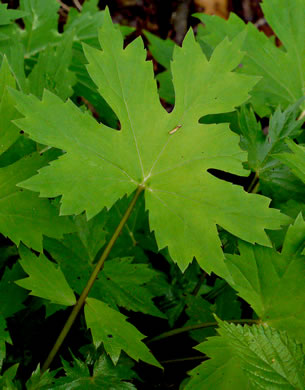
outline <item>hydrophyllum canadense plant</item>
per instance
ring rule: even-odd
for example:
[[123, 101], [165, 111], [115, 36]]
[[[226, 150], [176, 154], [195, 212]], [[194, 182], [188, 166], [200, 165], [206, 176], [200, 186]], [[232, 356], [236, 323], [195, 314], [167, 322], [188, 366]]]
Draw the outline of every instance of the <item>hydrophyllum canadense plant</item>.
[[[1, 72], [3, 128], [2, 139], [3, 155], [18, 146], [20, 130], [26, 134], [25, 154], [3, 160], [1, 170], [4, 184], [2, 198], [6, 207], [0, 222], [3, 233], [19, 246], [20, 259], [12, 269], [6, 269], [1, 286], [16, 281], [11, 296], [19, 294], [19, 306], [23, 301], [25, 288], [41, 300], [49, 315], [67, 306], [74, 306], [69, 317], [41, 370], [37, 369], [27, 383], [28, 389], [38, 385], [47, 388], [77, 388], [93, 386], [134, 389], [130, 359], [139, 360], [158, 367], [162, 366], [142, 340], [145, 336], [119, 311], [119, 307], [168, 319], [173, 325], [185, 308], [191, 322], [184, 328], [172, 330], [150, 341], [156, 341], [188, 330], [203, 329], [191, 336], [201, 342], [197, 349], [212, 358], [193, 370], [190, 378], [180, 385], [185, 389], [240, 388], [304, 388], [302, 343], [303, 339], [304, 301], [300, 292], [304, 286], [304, 249], [305, 227], [299, 200], [304, 192], [304, 147], [291, 140], [301, 138], [302, 120], [296, 120], [303, 103], [302, 99], [285, 109], [278, 108], [271, 118], [268, 136], [264, 136], [251, 108], [244, 104], [253, 101], [253, 107], [259, 111], [256, 92], [265, 75], [247, 65], [249, 53], [244, 54], [241, 49], [251, 33], [242, 28], [210, 49], [210, 55], [205, 55], [191, 31], [186, 35], [182, 47], [175, 47], [170, 69], [175, 95], [175, 107], [170, 114], [161, 106], [151, 62], [147, 61], [142, 39], [136, 39], [124, 49], [122, 32], [113, 25], [109, 13], [105, 10], [97, 41], [83, 46], [85, 57], [78, 64], [78, 73], [71, 71], [64, 82], [49, 61], [53, 54], [58, 61], [64, 52], [72, 60], [79, 43], [72, 44], [80, 16], [75, 16], [63, 37], [56, 36], [53, 46], [40, 53], [38, 61], [27, 79], [12, 73], [12, 57], [3, 58]], [[82, 361], [73, 356], [72, 365], [62, 359], [65, 376], [55, 378], [56, 372], [47, 370], [83, 306], [86, 325], [91, 332], [94, 349], [84, 346], [82, 351], [87, 360]], [[159, 249], [167, 248], [172, 280], [181, 280], [172, 290], [162, 274], [151, 268], [146, 253], [137, 248], [135, 221], [142, 218], [141, 229], [148, 235], [144, 205], [148, 212], [149, 230], [153, 232]], [[80, 90], [86, 72], [81, 66], [86, 62], [91, 80], [90, 94], [101, 95], [113, 111], [105, 124], [97, 122], [89, 110], [79, 108], [70, 99], [74, 82]], [[264, 183], [274, 172], [286, 172], [290, 166], [291, 186], [299, 188], [291, 204], [284, 195], [274, 198], [279, 209], [270, 208], [272, 188]], [[242, 187], [219, 178], [219, 171], [246, 178], [251, 168], [255, 173], [252, 192], [257, 192], [257, 179], [262, 177], [263, 195], [245, 192]], [[214, 272], [231, 298], [222, 296], [198, 278], [199, 268], [208, 273]], [[151, 298], [173, 294], [179, 297], [184, 282], [186, 298], [174, 306], [156, 306]], [[1, 312], [2, 356], [10, 339], [5, 320], [14, 314], [7, 306]], [[241, 309], [230, 285], [252, 308], [259, 318], [241, 319]], [[221, 118], [239, 107], [237, 133]], [[215, 324], [214, 313], [225, 319], [252, 324], [243, 326], [217, 320], [219, 336], [205, 330]], [[3, 373], [2, 380], [5, 385], [13, 382], [17, 367], [13, 366]], [[124, 231], [133, 245], [116, 249], [115, 242]], [[157, 251], [154, 243], [148, 243], [142, 232], [142, 248]], [[88, 2], [86, 19], [92, 20], [93, 2]], [[60, 217], [57, 213], [57, 202], [46, 199], [61, 196]], [[120, 131], [110, 127], [116, 115], [121, 125]], [[38, 75], [47, 88], [42, 92], [35, 82]], [[231, 315], [224, 310], [225, 298], [233, 306]], [[293, 4], [305, 15], [305, 6], [296, 0]], [[264, 0], [264, 9], [268, 10], [275, 0]], [[205, 123], [207, 115], [214, 116], [213, 123]], [[267, 235], [266, 230], [280, 230]], [[269, 110], [276, 104], [273, 97]], [[202, 297], [214, 293], [209, 300]], [[37, 256], [30, 248], [40, 251]]]

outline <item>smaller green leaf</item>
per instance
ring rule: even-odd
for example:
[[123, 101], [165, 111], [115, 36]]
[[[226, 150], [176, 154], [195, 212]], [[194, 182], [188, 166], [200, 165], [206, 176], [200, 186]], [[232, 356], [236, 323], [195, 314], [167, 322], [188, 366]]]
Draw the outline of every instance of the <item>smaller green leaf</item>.
[[6, 25], [11, 23], [12, 21], [23, 17], [27, 15], [27, 13], [25, 12], [13, 9], [7, 9], [8, 4], [0, 4], [0, 26]]
[[48, 390], [54, 387], [50, 387], [54, 382], [54, 377], [56, 373], [56, 371], [51, 372], [48, 370], [42, 373], [40, 369], [40, 368], [39, 364], [36, 369], [32, 374], [30, 378], [26, 383], [26, 390]]
[[115, 365], [118, 362], [122, 349], [131, 357], [137, 361], [140, 359], [145, 362], [161, 368], [163, 368], [154, 357], [144, 343], [141, 341], [145, 336], [138, 331], [135, 327], [126, 321], [126, 316], [115, 310], [111, 309], [108, 305], [101, 301], [93, 298], [87, 298], [85, 308], [85, 316], [87, 325], [91, 330], [94, 344], [98, 346], [103, 343], [105, 350], [110, 356]]
[[304, 332], [305, 320], [305, 265], [304, 258], [301, 254], [305, 243], [305, 223], [300, 212], [293, 225], [289, 226], [284, 242], [281, 253], [269, 248], [257, 245], [251, 245], [244, 242], [240, 242], [239, 247], [240, 255], [226, 255], [227, 259], [226, 263], [232, 279], [228, 281], [241, 297], [247, 301], [253, 308], [262, 321], [275, 328], [281, 330], [286, 330], [288, 334], [302, 342], [305, 342]]
[[126, 379], [130, 379], [123, 376], [119, 375], [119, 366], [110, 368], [106, 358], [104, 354], [94, 363], [93, 372], [91, 375], [86, 363], [78, 359], [73, 356], [73, 360], [72, 365], [62, 359], [63, 367], [65, 371], [65, 377], [61, 377], [56, 380], [52, 389], [60, 390], [85, 389], [96, 390], [100, 389], [107, 390], [135, 390], [135, 387], [130, 383], [121, 380]]
[[295, 144], [292, 140], [288, 139], [285, 141], [289, 148], [292, 152], [293, 153], [284, 153], [275, 155], [275, 157], [281, 161], [289, 167], [295, 175], [305, 183], [305, 146]]
[[40, 98], [42, 97], [44, 88], [48, 89], [64, 100], [64, 101], [74, 93], [72, 87], [76, 81], [74, 73], [69, 70], [72, 58], [72, 47], [74, 32], [64, 34], [63, 38], [55, 48], [48, 46], [44, 51], [40, 53], [37, 63], [34, 67], [28, 78], [30, 92]]
[[49, 300], [54, 303], [67, 306], [75, 305], [76, 301], [74, 294], [67, 282], [60, 268], [50, 261], [42, 254], [37, 258], [30, 250], [23, 246], [21, 246], [19, 250], [21, 258], [20, 264], [24, 270], [29, 276], [28, 278], [17, 281], [16, 284], [29, 290], [32, 290], [30, 294]]
[[158, 63], [162, 65], [165, 69], [169, 69], [170, 67], [170, 62], [172, 58], [175, 45], [175, 41], [168, 39], [164, 40], [153, 34], [148, 31], [145, 31], [144, 34], [148, 40], [149, 41], [149, 45], [148, 46], [151, 53]]
[[305, 195], [305, 186], [291, 172], [286, 166], [279, 162], [276, 156], [280, 153], [288, 151], [285, 141], [287, 137], [294, 138], [301, 132], [301, 128], [304, 120], [297, 120], [300, 109], [300, 104], [305, 101], [303, 97], [283, 111], [278, 107], [270, 119], [269, 126], [263, 130], [261, 124], [257, 121], [254, 113], [250, 107], [242, 106], [239, 118], [239, 127], [242, 134], [241, 141], [242, 148], [248, 150], [248, 164], [251, 169], [255, 171], [260, 181], [260, 188], [263, 194], [277, 200], [286, 201], [288, 197], [298, 200], [303, 200]]
[[26, 51], [26, 56], [30, 56], [46, 48], [47, 45], [51, 43], [55, 43], [60, 40], [60, 35], [57, 30], [58, 20], [58, 11], [60, 4], [55, 0], [50, 0], [46, 2], [27, 0], [20, 0], [20, 9], [28, 14], [24, 18], [25, 29], [20, 32], [21, 38]]

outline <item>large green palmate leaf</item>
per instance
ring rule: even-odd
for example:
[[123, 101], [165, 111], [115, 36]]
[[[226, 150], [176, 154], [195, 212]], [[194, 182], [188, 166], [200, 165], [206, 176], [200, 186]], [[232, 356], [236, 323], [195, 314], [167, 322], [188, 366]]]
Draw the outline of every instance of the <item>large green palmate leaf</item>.
[[218, 334], [222, 337], [213, 337], [195, 348], [205, 353], [212, 358], [191, 371], [192, 377], [184, 390], [207, 390], [214, 389], [221, 390], [232, 389], [236, 390], [253, 389], [283, 390], [304, 389], [304, 372], [305, 360], [302, 346], [289, 337], [284, 333], [262, 325], [244, 326], [229, 324], [218, 320], [219, 324]]
[[287, 139], [286, 142], [288, 146], [292, 153], [282, 153], [275, 156], [278, 159], [288, 166], [297, 177], [305, 183], [305, 146], [303, 145], [299, 145], [295, 144], [292, 140]]
[[118, 362], [122, 349], [131, 357], [137, 361], [140, 359], [143, 361], [161, 368], [161, 366], [151, 353], [145, 344], [141, 341], [145, 336], [136, 329], [133, 325], [126, 321], [126, 316], [115, 310], [111, 309], [108, 305], [101, 301], [93, 298], [87, 298], [85, 308], [85, 316], [87, 325], [91, 330], [93, 341], [97, 348], [102, 342], [104, 347], [115, 365]]
[[241, 242], [239, 246], [240, 255], [227, 255], [227, 265], [232, 279], [229, 282], [242, 298], [246, 300], [253, 308], [262, 321], [275, 328], [281, 330], [286, 330], [288, 334], [304, 343], [305, 309], [305, 258], [301, 255], [305, 245], [305, 223], [300, 213], [295, 222], [294, 225], [290, 226], [286, 235], [281, 253], [277, 252], [273, 249]]
[[241, 48], [246, 52], [240, 72], [253, 75], [262, 76], [262, 78], [251, 93], [256, 110], [262, 115], [267, 113], [267, 106], [276, 107], [280, 104], [285, 107], [289, 104], [293, 103], [305, 94], [305, 21], [305, 2], [301, 0], [263, 0], [262, 7], [265, 18], [283, 44], [285, 49], [277, 48], [273, 42], [264, 33], [260, 33], [252, 23], [244, 24], [236, 15], [232, 14], [228, 22], [218, 17], [201, 14], [196, 14], [205, 25], [208, 33], [201, 38], [213, 48], [226, 36], [233, 38], [241, 31], [247, 29], [247, 35]]
[[211, 168], [225, 171], [238, 175], [248, 175], [241, 166], [246, 154], [238, 147], [238, 136], [230, 131], [227, 124], [205, 125], [198, 123], [199, 118], [206, 114], [229, 112], [248, 99], [248, 92], [255, 83], [256, 79], [231, 72], [238, 64], [243, 56], [237, 49], [239, 40], [232, 42], [225, 40], [216, 48], [209, 62], [204, 56], [191, 31], [187, 35], [181, 48], [176, 48], [172, 68], [177, 103], [172, 113], [167, 113], [160, 104], [151, 63], [146, 61], [146, 54], [141, 39], [137, 39], [124, 49], [121, 33], [113, 27], [109, 14], [105, 14], [104, 23], [99, 35], [103, 52], [86, 46], [85, 53], [89, 62], [88, 71], [105, 99], [120, 119], [122, 131], [116, 131], [98, 123], [87, 113], [82, 113], [69, 101], [64, 105], [58, 97], [46, 91], [41, 102], [36, 97], [15, 93], [18, 109], [26, 117], [15, 122], [37, 142], [63, 149], [66, 153], [31, 179], [23, 182], [22, 187], [40, 192], [41, 196], [52, 197], [62, 195], [61, 214], [77, 214], [85, 210], [89, 219], [105, 207], [110, 208], [117, 199], [140, 188], [145, 188], [146, 207], [149, 211], [150, 228], [154, 231], [160, 249], [167, 246], [172, 257], [183, 271], [195, 256], [202, 267], [208, 272], [214, 271], [220, 275], [226, 274], [220, 242], [217, 232], [216, 224], [247, 241], [270, 245], [264, 229], [276, 229], [288, 219], [277, 211], [267, 208], [271, 200], [261, 196], [245, 193], [241, 187], [218, 179], [207, 171]]
[[37, 258], [30, 250], [23, 246], [18, 249], [21, 257], [20, 264], [29, 277], [27, 278], [16, 281], [15, 283], [26, 289], [32, 290], [30, 294], [36, 296], [49, 300], [54, 303], [61, 305], [70, 306], [74, 305], [76, 301], [74, 294], [67, 282], [60, 268], [46, 258], [44, 254], [40, 254]]

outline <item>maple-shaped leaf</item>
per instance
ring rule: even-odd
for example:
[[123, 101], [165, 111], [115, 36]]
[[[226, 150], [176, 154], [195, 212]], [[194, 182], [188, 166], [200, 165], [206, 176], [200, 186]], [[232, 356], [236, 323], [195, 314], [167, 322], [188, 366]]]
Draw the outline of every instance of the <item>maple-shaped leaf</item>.
[[23, 269], [30, 277], [14, 282], [25, 289], [31, 290], [30, 294], [42, 298], [47, 299], [56, 304], [68, 306], [74, 305], [76, 301], [74, 294], [67, 282], [60, 268], [46, 258], [44, 254], [40, 254], [37, 258], [30, 250], [23, 246], [19, 248], [21, 259], [19, 262]]
[[287, 138], [286, 143], [291, 151], [293, 153], [283, 153], [275, 155], [275, 158], [279, 159], [281, 161], [290, 168], [293, 173], [301, 180], [305, 183], [305, 146], [303, 145], [298, 145], [291, 140]]
[[123, 350], [136, 361], [141, 360], [157, 367], [161, 367], [157, 360], [153, 356], [145, 344], [141, 341], [145, 336], [138, 331], [136, 327], [126, 321], [126, 316], [117, 311], [112, 309], [105, 303], [94, 298], [87, 298], [85, 306], [85, 316], [87, 325], [91, 330], [93, 341], [97, 348], [102, 342], [105, 349], [111, 358], [114, 364], [116, 364], [120, 356], [122, 350]]
[[214, 177], [208, 170], [212, 168], [229, 172], [238, 175], [248, 175], [241, 165], [246, 156], [238, 146], [239, 137], [229, 130], [228, 124], [210, 125], [198, 124], [199, 118], [207, 114], [229, 112], [248, 99], [248, 92], [256, 82], [255, 78], [231, 72], [240, 62], [242, 55], [238, 50], [239, 39], [231, 43], [226, 39], [216, 48], [209, 62], [204, 56], [191, 31], [187, 34], [182, 48], [175, 48], [172, 70], [176, 99], [175, 109], [168, 114], [160, 104], [151, 62], [146, 61], [146, 53], [141, 39], [137, 39], [124, 49], [122, 34], [113, 26], [110, 16], [106, 12], [99, 38], [103, 51], [86, 46], [85, 53], [89, 62], [88, 71], [105, 99], [117, 115], [122, 127], [121, 131], [116, 131], [96, 122], [89, 114], [83, 113], [70, 101], [63, 103], [58, 97], [46, 91], [41, 102], [36, 97], [15, 93], [18, 109], [26, 117], [17, 121], [18, 125], [38, 142], [65, 150], [65, 154], [45, 168], [36, 176], [22, 183], [23, 188], [40, 191], [40, 195], [51, 197], [62, 195], [61, 214], [77, 214], [85, 210], [89, 219], [105, 207], [109, 208], [120, 198], [138, 189], [145, 189], [146, 207], [149, 211], [150, 228], [154, 231], [160, 249], [167, 245], [171, 256], [183, 271], [195, 256], [202, 267], [208, 272], [214, 271], [220, 275], [227, 273], [223, 260], [223, 254], [217, 232], [217, 224], [247, 241], [270, 245], [264, 229], [276, 229], [288, 220], [279, 211], [267, 208], [271, 199], [256, 195], [245, 193], [242, 188]]
[[276, 390], [285, 389], [303, 389], [305, 384], [304, 379], [304, 369], [305, 361], [302, 346], [289, 337], [285, 332], [279, 332], [274, 329], [260, 325], [244, 326], [231, 324], [218, 320], [219, 326], [218, 332], [221, 337], [213, 337], [195, 348], [205, 353], [212, 358], [191, 371], [192, 378], [188, 383], [184, 390], [207, 390], [214, 389], [225, 390], [234, 389], [238, 390], [251, 389], [272, 389]]
[[305, 321], [305, 257], [301, 254], [305, 244], [305, 223], [300, 213], [293, 225], [289, 227], [282, 249], [280, 254], [273, 249], [241, 242], [239, 245], [240, 255], [233, 255], [227, 254], [227, 265], [232, 279], [228, 281], [241, 297], [247, 301], [253, 308], [262, 321], [275, 328], [282, 330], [286, 330], [288, 334], [305, 343], [304, 331]]
[[203, 41], [213, 48], [226, 36], [231, 39], [246, 28], [248, 33], [241, 47], [246, 53], [239, 71], [250, 75], [263, 76], [251, 94], [256, 111], [263, 115], [268, 112], [268, 106], [277, 107], [280, 103], [283, 108], [304, 96], [305, 80], [305, 42], [304, 38], [305, 32], [305, 2], [301, 0], [264, 0], [261, 5], [266, 20], [282, 43], [285, 49], [276, 47], [274, 40], [267, 37], [263, 32], [259, 32], [256, 26], [251, 23], [246, 24], [233, 13], [227, 21], [219, 17], [202, 14], [196, 14], [205, 25], [207, 30], [206, 35], [202, 36]]

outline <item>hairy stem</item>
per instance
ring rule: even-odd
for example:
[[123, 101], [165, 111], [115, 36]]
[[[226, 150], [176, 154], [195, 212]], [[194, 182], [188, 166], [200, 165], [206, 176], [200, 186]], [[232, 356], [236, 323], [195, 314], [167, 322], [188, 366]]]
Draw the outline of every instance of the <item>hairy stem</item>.
[[134, 196], [121, 220], [107, 245], [95, 267], [89, 279], [78, 300], [72, 310], [65, 324], [54, 345], [42, 367], [41, 373], [45, 372], [49, 367], [57, 353], [75, 320], [79, 312], [82, 308], [89, 293], [104, 263], [117, 239], [130, 215], [141, 193], [144, 190], [144, 186], [139, 186]]
[[[146, 343], [149, 344], [153, 342], [161, 340], [166, 338], [190, 331], [204, 328], [213, 327], [217, 326], [219, 324], [215, 321], [213, 322], [206, 322], [198, 324], [187, 326], [181, 328], [177, 328], [170, 331], [165, 332], [147, 341]], [[255, 324], [259, 323], [260, 320], [254, 319], [239, 319], [237, 320], [228, 320], [227, 322], [231, 323], [242, 324]]]

